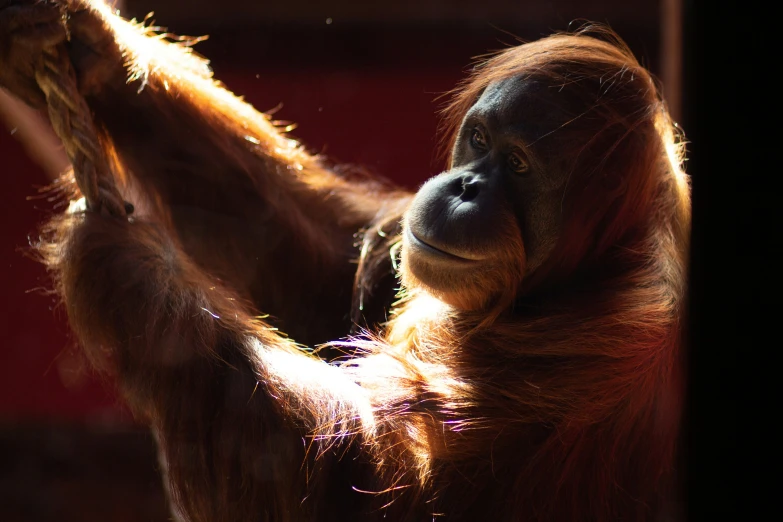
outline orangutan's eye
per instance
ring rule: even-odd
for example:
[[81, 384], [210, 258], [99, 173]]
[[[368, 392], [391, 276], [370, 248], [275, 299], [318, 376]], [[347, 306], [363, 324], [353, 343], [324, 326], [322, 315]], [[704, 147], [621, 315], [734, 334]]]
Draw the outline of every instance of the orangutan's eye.
[[471, 146], [477, 150], [486, 151], [488, 147], [486, 140], [481, 130], [477, 126], [472, 130], [471, 139]]
[[514, 152], [509, 155], [507, 162], [510, 169], [515, 173], [522, 173], [527, 172], [529, 167], [528, 163], [524, 160], [521, 154]]

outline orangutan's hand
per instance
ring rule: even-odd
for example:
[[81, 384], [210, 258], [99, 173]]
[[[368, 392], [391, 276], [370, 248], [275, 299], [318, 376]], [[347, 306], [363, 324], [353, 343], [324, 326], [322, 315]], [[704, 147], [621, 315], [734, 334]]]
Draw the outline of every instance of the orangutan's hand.
[[35, 70], [43, 56], [43, 50], [65, 41], [67, 37], [65, 18], [66, 14], [64, 5], [59, 2], [40, 0], [0, 0], [0, 86], [5, 88], [13, 94], [35, 108], [43, 107], [46, 101], [43, 93], [39, 88], [35, 78]]
[[45, 105], [45, 98], [35, 79], [35, 70], [39, 65], [45, 49], [64, 43], [67, 49], [76, 74], [79, 90], [84, 95], [96, 94], [110, 81], [124, 82], [126, 78], [122, 57], [113, 35], [100, 13], [90, 7], [90, 2], [85, 0], [0, 0], [0, 85], [33, 107], [40, 108]]

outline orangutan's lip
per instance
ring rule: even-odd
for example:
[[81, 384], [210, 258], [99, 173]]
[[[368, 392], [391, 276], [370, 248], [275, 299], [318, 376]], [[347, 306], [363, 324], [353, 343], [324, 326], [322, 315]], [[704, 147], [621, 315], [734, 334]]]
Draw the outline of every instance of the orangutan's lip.
[[480, 259], [472, 258], [467, 258], [441, 249], [434, 246], [420, 238], [408, 227], [406, 234], [409, 241], [413, 246], [428, 255], [434, 257], [453, 262], [466, 263], [474, 263], [482, 260]]

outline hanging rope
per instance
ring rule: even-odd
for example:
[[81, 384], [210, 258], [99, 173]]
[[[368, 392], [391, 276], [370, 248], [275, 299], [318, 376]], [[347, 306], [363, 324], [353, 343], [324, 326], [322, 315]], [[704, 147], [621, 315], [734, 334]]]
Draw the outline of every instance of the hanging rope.
[[75, 73], [65, 47], [60, 45], [45, 51], [42, 59], [36, 71], [36, 81], [46, 96], [50, 120], [55, 132], [62, 141], [73, 168], [76, 182], [86, 200], [88, 209], [95, 212], [104, 212], [117, 217], [124, 217], [133, 212], [133, 205], [124, 201], [116, 187], [107, 159], [100, 144], [89, 108], [77, 88]]

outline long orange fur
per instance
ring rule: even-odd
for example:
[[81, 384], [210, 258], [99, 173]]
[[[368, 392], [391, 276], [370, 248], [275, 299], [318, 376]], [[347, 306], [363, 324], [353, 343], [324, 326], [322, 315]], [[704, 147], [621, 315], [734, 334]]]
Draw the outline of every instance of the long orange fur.
[[[159, 432], [175, 502], [190, 522], [331, 520], [574, 521], [657, 520], [671, 499], [682, 392], [681, 355], [690, 198], [677, 135], [652, 77], [608, 30], [554, 35], [489, 57], [455, 92], [444, 116], [447, 145], [453, 144], [461, 119], [486, 86], [503, 78], [533, 75], [587, 99], [591, 117], [573, 122], [574, 173], [562, 201], [567, 225], [546, 264], [526, 274], [521, 239], [511, 237], [504, 255], [511, 261], [503, 282], [508, 294], [468, 313], [441, 301], [405, 270], [405, 247], [398, 267], [404, 284], [395, 306], [381, 288], [394, 288], [401, 224], [413, 195], [374, 180], [337, 173], [212, 79], [203, 59], [94, 2], [70, 2], [70, 9], [86, 9], [125, 62], [104, 87], [84, 89], [118, 180], [139, 211], [128, 222], [73, 209], [47, 223], [38, 246], [66, 306], [70, 322], [91, 361], [114, 378], [134, 411]], [[306, 347], [344, 338], [356, 323], [363, 333], [323, 348], [347, 354], [331, 364]], [[585, 85], [605, 84], [607, 90], [598, 98]], [[484, 299], [486, 295], [464, 295], [466, 303]]]

